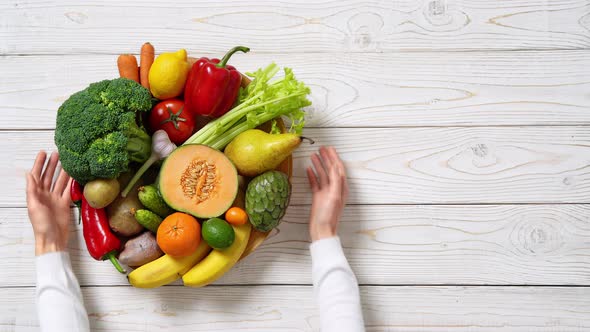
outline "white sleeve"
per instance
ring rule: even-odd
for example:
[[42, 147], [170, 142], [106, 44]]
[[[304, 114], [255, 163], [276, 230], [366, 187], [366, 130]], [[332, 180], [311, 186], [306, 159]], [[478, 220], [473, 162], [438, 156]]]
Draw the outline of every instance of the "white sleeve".
[[312, 262], [312, 273], [315, 295], [320, 309], [320, 324], [322, 332], [356, 332], [365, 331], [360, 300], [358, 282], [345, 257], [338, 236], [313, 242], [310, 247]]
[[41, 331], [45, 332], [64, 331], [89, 331], [89, 323], [87, 313], [84, 306], [81, 291], [77, 279], [72, 270], [69, 254], [65, 252], [55, 252], [41, 255], [36, 257], [37, 278], [36, 297], [36, 301], [39, 320]]

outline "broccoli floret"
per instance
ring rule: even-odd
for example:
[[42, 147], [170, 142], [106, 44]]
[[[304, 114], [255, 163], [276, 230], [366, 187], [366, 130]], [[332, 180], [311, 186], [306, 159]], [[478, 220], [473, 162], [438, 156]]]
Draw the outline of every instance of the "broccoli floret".
[[90, 170], [93, 175], [100, 178], [116, 178], [119, 174], [128, 170], [129, 158], [126, 148], [128, 138], [121, 132], [112, 132], [102, 138], [97, 139], [91, 144], [86, 153], [86, 157], [90, 162]]
[[120, 78], [112, 80], [105, 80], [91, 84], [88, 88], [74, 94], [58, 109], [56, 125], [55, 142], [60, 153], [60, 160], [65, 171], [81, 183], [85, 183], [96, 178], [117, 178], [119, 174], [128, 170], [130, 161], [142, 163], [149, 158], [151, 151], [151, 139], [144, 129], [140, 128], [136, 120], [136, 112], [145, 112], [151, 108], [151, 96], [149, 91], [136, 82], [131, 80]]
[[149, 110], [151, 109], [152, 101], [150, 92], [136, 82], [132, 80], [124, 78], [119, 78], [121, 79], [112, 80], [108, 86], [100, 93], [102, 103], [108, 107], [112, 108], [113, 107], [129, 111], [137, 112]]
[[98, 82], [92, 83], [84, 90], [82, 91], [86, 91], [90, 96], [95, 103], [100, 103], [102, 102], [101, 95], [103, 91], [107, 90], [107, 89], [110, 84], [112, 80], [103, 80]]
[[[86, 112], [81, 112], [78, 110], [85, 110], [96, 104], [94, 104], [86, 91], [81, 91], [74, 94], [62, 104], [62, 106], [58, 109], [55, 142], [58, 148], [67, 147], [70, 151], [82, 154], [87, 148], [88, 144], [97, 136], [93, 133], [97, 128], [84, 119], [90, 113]], [[68, 134], [57, 134], [58, 130]]]
[[85, 183], [95, 178], [92, 174], [90, 170], [90, 166], [86, 157], [83, 153], [78, 153], [71, 150], [65, 147], [61, 147], [63, 148], [59, 148], [60, 160], [64, 169], [69, 175], [81, 183]]

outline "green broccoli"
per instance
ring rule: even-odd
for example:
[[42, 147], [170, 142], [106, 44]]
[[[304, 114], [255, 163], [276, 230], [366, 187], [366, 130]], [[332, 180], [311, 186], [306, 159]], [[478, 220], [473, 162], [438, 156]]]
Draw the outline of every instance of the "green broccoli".
[[151, 109], [152, 101], [150, 92], [135, 81], [123, 78], [105, 80], [90, 84], [86, 89], [73, 94], [58, 109], [55, 135], [54, 139], [60, 154], [60, 160], [63, 168], [68, 174], [81, 183], [85, 183], [96, 178], [115, 178], [129, 169], [129, 162], [143, 163], [148, 159], [151, 153], [151, 139], [144, 129], [138, 126], [136, 112], [146, 112]]

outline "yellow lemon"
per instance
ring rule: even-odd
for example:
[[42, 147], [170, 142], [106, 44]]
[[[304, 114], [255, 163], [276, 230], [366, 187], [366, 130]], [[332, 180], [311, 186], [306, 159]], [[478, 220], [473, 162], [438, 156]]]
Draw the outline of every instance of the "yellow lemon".
[[148, 78], [151, 92], [154, 97], [161, 100], [175, 97], [180, 95], [183, 91], [190, 67], [190, 66], [187, 60], [187, 53], [185, 49], [184, 49], [171, 53], [162, 53], [156, 58], [150, 69]]

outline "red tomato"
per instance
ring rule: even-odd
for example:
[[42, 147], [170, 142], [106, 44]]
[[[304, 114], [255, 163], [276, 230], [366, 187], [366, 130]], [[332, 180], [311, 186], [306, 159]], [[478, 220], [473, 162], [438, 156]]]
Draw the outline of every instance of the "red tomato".
[[195, 121], [193, 116], [185, 110], [183, 101], [175, 98], [162, 101], [153, 107], [149, 116], [149, 123], [152, 131], [156, 131], [160, 129], [166, 131], [171, 141], [176, 144], [179, 145], [183, 143], [192, 135], [195, 129]]

